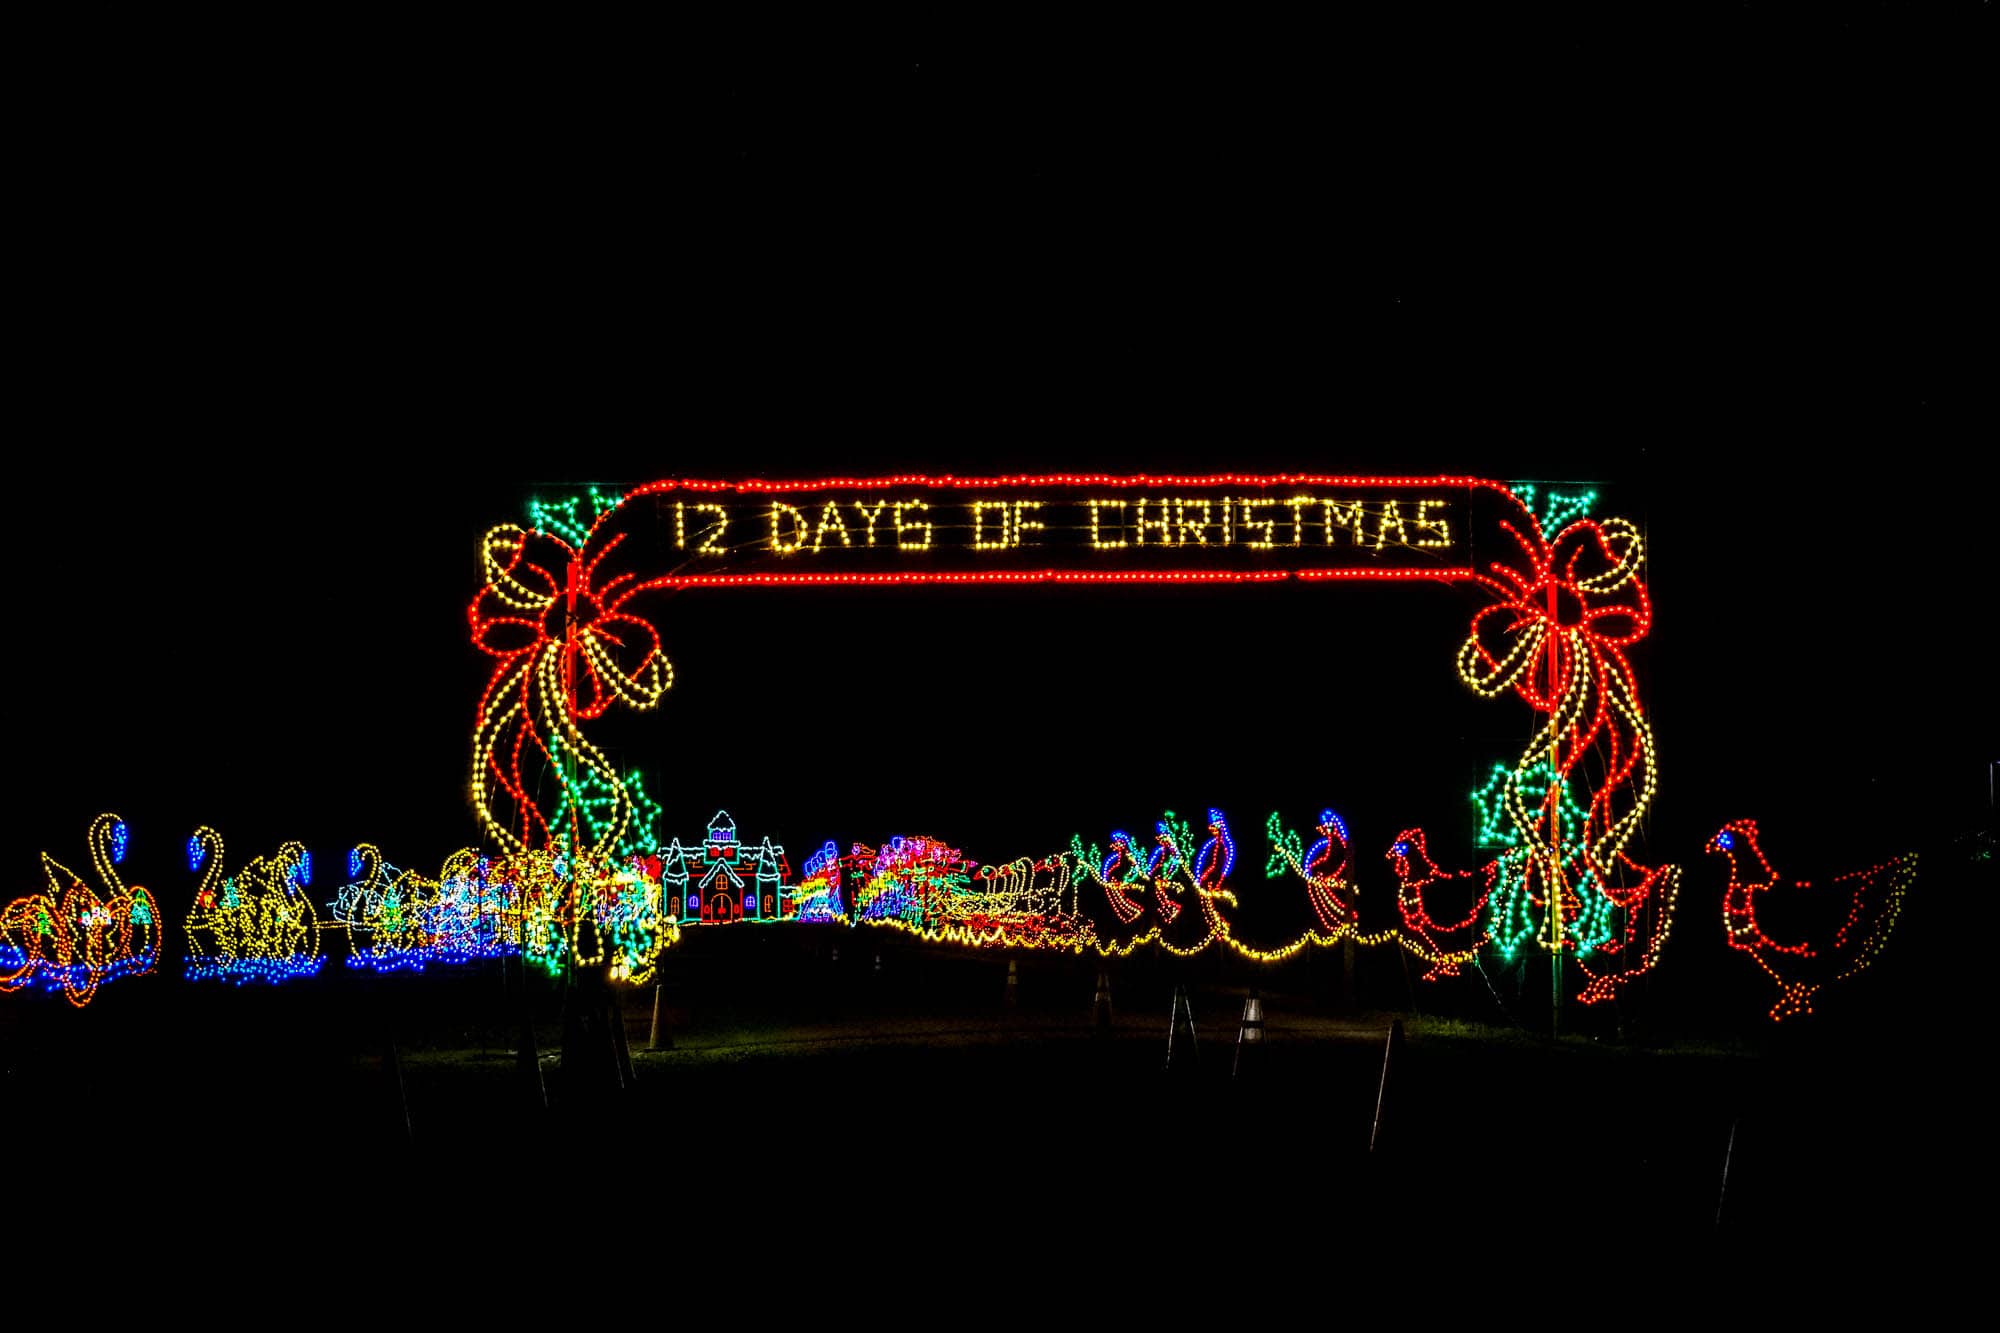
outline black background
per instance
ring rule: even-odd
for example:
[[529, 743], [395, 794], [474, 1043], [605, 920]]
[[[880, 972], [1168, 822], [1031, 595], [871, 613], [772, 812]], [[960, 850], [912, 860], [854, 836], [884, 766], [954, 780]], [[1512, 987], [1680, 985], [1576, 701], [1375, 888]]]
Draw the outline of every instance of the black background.
[[[36, 846], [73, 855], [90, 813], [117, 807], [149, 859], [200, 819], [251, 849], [300, 834], [333, 851], [365, 836], [422, 865], [474, 836], [466, 799], [470, 716], [486, 667], [463, 633], [479, 533], [555, 483], [827, 472], [1243, 469], [1431, 472], [1609, 483], [1603, 508], [1647, 525], [1659, 618], [1642, 658], [1663, 768], [1651, 858], [1689, 862], [1722, 818], [1762, 814], [1801, 859], [1847, 860], [1960, 830], [1983, 810], [1995, 728], [1976, 605], [1992, 499], [1973, 347], [1987, 273], [1973, 255], [1971, 69], [1949, 26], [1856, 11], [1798, 24], [1747, 11], [1700, 22], [1371, 26], [1204, 49], [1060, 40], [1023, 53], [939, 41], [868, 59], [751, 59], [689, 39], [475, 32], [102, 33], [31, 195], [54, 285], [28, 364], [49, 408], [23, 423], [13, 489], [28, 586], [14, 622], [22, 800], [9, 874], [29, 878]], [[1274, 591], [688, 594], [661, 627], [681, 681], [658, 714], [608, 724], [623, 759], [661, 774], [671, 830], [693, 831], [716, 804], [797, 847], [926, 828], [999, 860], [1175, 809], [1221, 804], [1251, 838], [1267, 809], [1353, 808], [1368, 848], [1416, 822], [1463, 841], [1466, 777], [1526, 737], [1525, 708], [1469, 698], [1449, 666], [1472, 602], [1437, 588]]]
[[[328, 896], [352, 841], [425, 869], [478, 835], [467, 801], [472, 711], [490, 664], [466, 639], [480, 534], [555, 485], [693, 477], [1062, 470], [1449, 472], [1589, 483], [1648, 532], [1655, 627], [1637, 654], [1662, 766], [1645, 858], [1689, 867], [1668, 973], [1678, 995], [1727, 986], [1733, 1023], [1755, 1027], [1769, 991], [1715, 930], [1722, 871], [1699, 850], [1722, 820], [1755, 815], [1782, 872], [1819, 877], [1917, 846], [1931, 855], [1984, 818], [1999, 735], [1991, 685], [1990, 268], [1979, 246], [1991, 142], [1978, 92], [1989, 9], [1736, 8], [1464, 19], [1428, 11], [1292, 30], [983, 31], [976, 36], [767, 31], [752, 39], [479, 17], [399, 23], [90, 18], [31, 54], [45, 81], [16, 134], [8, 509], [19, 583], [8, 624], [12, 808], [0, 861], [11, 894], [36, 886], [38, 849], [79, 867], [90, 816], [114, 808], [133, 826], [133, 871], [174, 912], [190, 886], [178, 853], [195, 822], [220, 827], [238, 861], [298, 836], [316, 850]], [[607, 720], [605, 743], [648, 774], [683, 839], [719, 805], [803, 855], [820, 842], [926, 831], [998, 860], [1215, 804], [1231, 812], [1254, 878], [1268, 809], [1299, 827], [1329, 802], [1350, 818], [1367, 887], [1388, 887], [1380, 852], [1404, 825], [1425, 824], [1441, 862], [1471, 861], [1468, 787], [1531, 734], [1523, 704], [1471, 697], [1451, 666], [1476, 600], [1461, 589], [1280, 588], [1276, 590], [707, 593], [674, 598], [660, 622], [679, 680], [657, 713]], [[1962, 904], [1924, 900], [1922, 881], [1872, 991], [1931, 1037], [1908, 1057], [1933, 1073], [1907, 1100], [1893, 1060], [1863, 1076], [1873, 1097], [1817, 1140], [1845, 1155], [1852, 1125], [1930, 1140], [1927, 1171], [1958, 1165], [1931, 1115], [1946, 1099], [1939, 988], [1971, 964]]]

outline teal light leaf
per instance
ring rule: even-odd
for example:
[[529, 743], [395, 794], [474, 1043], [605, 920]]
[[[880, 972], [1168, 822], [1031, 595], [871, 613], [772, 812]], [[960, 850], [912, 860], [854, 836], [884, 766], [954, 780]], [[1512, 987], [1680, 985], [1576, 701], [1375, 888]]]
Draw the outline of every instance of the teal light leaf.
[[1544, 539], [1552, 542], [1563, 529], [1577, 520], [1588, 517], [1599, 496], [1594, 489], [1571, 490], [1543, 489], [1533, 483], [1516, 481], [1509, 487], [1536, 518], [1541, 527]]
[[607, 495], [593, 486], [581, 494], [558, 498], [532, 497], [526, 504], [530, 524], [535, 530], [556, 536], [578, 548], [583, 546], [598, 519], [622, 503], [624, 496], [615, 493]]

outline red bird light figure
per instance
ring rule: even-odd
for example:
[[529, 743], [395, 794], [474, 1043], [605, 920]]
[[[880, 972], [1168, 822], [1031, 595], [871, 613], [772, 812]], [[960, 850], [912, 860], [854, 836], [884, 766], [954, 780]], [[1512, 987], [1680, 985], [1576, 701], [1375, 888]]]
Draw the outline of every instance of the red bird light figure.
[[[1399, 882], [1398, 904], [1405, 926], [1428, 946], [1430, 969], [1422, 979], [1432, 981], [1443, 975], [1458, 975], [1461, 964], [1471, 959], [1489, 936], [1478, 924], [1494, 884], [1498, 861], [1490, 861], [1479, 871], [1443, 871], [1429, 857], [1422, 828], [1404, 829], [1385, 854], [1392, 862]], [[1433, 903], [1448, 919], [1440, 922], [1432, 910]], [[1465, 902], [1462, 919], [1452, 909]]]
[[1801, 899], [1807, 910], [1817, 909], [1821, 927], [1796, 943], [1780, 943], [1757, 922], [1759, 898], [1781, 882], [1761, 849], [1755, 820], [1730, 821], [1708, 842], [1705, 851], [1728, 858], [1731, 879], [1723, 897], [1723, 921], [1729, 946], [1749, 955], [1781, 989], [1769, 1015], [1775, 1021], [1812, 1012], [1811, 997], [1821, 986], [1849, 978], [1869, 966], [1885, 947], [1916, 871], [1916, 852], [1834, 878], [1818, 891], [1806, 880], [1790, 882], [1783, 897]]

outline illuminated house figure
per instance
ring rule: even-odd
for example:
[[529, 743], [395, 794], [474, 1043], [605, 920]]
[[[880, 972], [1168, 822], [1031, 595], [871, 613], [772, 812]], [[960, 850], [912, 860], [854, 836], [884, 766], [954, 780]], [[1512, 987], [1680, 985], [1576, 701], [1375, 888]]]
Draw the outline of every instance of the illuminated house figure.
[[684, 847], [676, 838], [659, 851], [669, 918], [684, 923], [720, 924], [743, 920], [778, 920], [795, 913], [788, 881], [791, 872], [783, 850], [766, 836], [758, 846], [748, 846], [738, 841], [735, 822], [726, 811], [718, 811], [709, 824], [706, 841], [694, 848]]

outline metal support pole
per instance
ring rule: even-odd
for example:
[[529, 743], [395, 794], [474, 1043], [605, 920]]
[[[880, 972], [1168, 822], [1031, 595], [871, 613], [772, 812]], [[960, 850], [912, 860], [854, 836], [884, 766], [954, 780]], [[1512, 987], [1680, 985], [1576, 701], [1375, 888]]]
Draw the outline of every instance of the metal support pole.
[[673, 1049], [673, 1039], [670, 1025], [665, 1022], [663, 1006], [663, 982], [656, 982], [651, 1028], [649, 1036], [648, 1049], [655, 1051]]
[[1548, 591], [1548, 619], [1549, 696], [1551, 729], [1549, 812], [1548, 826], [1550, 834], [1549, 896], [1553, 945], [1552, 954], [1551, 1035], [1559, 1035], [1562, 992], [1561, 976], [1565, 929], [1560, 836], [1561, 805], [1560, 732], [1557, 692], [1559, 683], [1558, 662], [1560, 647], [1557, 589], [1552, 581]]
[[1192, 1068], [1191, 1062], [1198, 1058], [1196, 1031], [1193, 1023], [1191, 1003], [1185, 983], [1175, 985], [1174, 990], [1166, 1064], [1167, 1071], [1172, 1072], [1175, 1067], [1175, 1050], [1179, 1030], [1184, 1019], [1188, 1033], [1187, 1046], [1187, 1057], [1182, 1064], [1182, 1068]]
[[1403, 1043], [1403, 1026], [1399, 1018], [1393, 1022], [1389, 1031], [1385, 1048], [1376, 1110], [1370, 1137], [1369, 1151], [1373, 1153], [1377, 1151], [1381, 1143], [1392, 1070], [1396, 1056]]
[[1740, 1121], [1732, 1121], [1725, 1151], [1725, 1156], [1714, 1224], [1719, 1228], [1723, 1219], [1723, 1210], [1732, 1160], [1734, 1143]]

